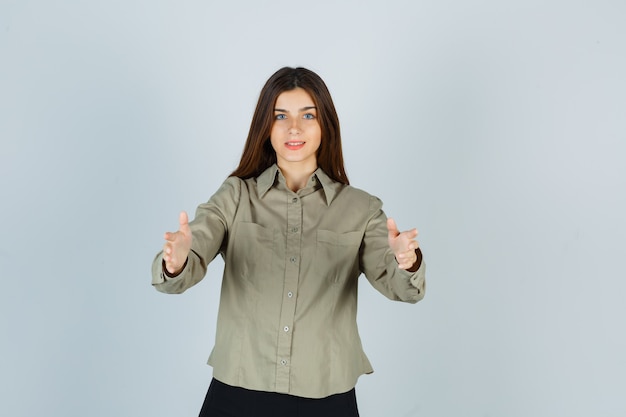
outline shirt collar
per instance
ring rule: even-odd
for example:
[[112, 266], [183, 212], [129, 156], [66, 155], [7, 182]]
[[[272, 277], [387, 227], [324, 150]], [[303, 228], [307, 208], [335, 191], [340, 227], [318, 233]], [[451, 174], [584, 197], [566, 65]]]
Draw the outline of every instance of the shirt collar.
[[342, 185], [342, 184], [335, 181], [328, 177], [326, 173], [319, 167], [314, 173], [317, 178], [323, 189], [325, 194], [327, 205], [329, 206]]
[[256, 178], [258, 196], [263, 197], [275, 183], [277, 174], [278, 172], [278, 168], [276, 164], [274, 164], [268, 168], [263, 172]]
[[[313, 174], [317, 179], [321, 185], [325, 195], [327, 205], [330, 205], [342, 184], [333, 180], [319, 167]], [[273, 164], [257, 177], [256, 181], [257, 183], [257, 190], [258, 194], [261, 198], [274, 186], [279, 170], [277, 165]]]

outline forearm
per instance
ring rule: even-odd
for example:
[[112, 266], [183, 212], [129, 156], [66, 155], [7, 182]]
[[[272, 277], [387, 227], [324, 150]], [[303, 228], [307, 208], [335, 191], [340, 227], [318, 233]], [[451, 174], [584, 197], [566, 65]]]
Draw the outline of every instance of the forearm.
[[178, 274], [166, 270], [163, 263], [163, 251], [156, 255], [152, 265], [152, 285], [159, 291], [167, 293], [181, 293], [204, 278], [208, 265], [220, 252], [227, 239], [227, 234], [239, 201], [241, 183], [238, 178], [228, 178], [217, 192], [211, 198], [207, 203], [202, 204], [197, 208], [194, 220], [188, 223], [192, 238], [191, 247], [186, 260], [182, 269]]

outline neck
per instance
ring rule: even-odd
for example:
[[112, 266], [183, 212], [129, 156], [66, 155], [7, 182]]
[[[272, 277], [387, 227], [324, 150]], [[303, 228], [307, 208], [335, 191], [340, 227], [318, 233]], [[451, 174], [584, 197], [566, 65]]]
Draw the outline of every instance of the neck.
[[306, 186], [309, 179], [313, 173], [317, 169], [317, 165], [313, 165], [307, 166], [303, 164], [291, 165], [293, 164], [284, 164], [282, 163], [278, 165], [286, 181], [287, 187], [293, 191], [296, 192]]

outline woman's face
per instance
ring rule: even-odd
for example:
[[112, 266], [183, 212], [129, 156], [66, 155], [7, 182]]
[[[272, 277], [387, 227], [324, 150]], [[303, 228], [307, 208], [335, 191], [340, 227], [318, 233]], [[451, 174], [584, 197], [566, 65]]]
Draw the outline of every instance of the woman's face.
[[301, 87], [281, 93], [277, 98], [274, 110], [274, 120], [270, 134], [271, 144], [276, 153], [278, 165], [285, 168], [289, 166], [306, 169], [312, 172], [317, 168], [316, 154], [321, 142], [321, 129], [317, 117], [317, 109], [311, 96]]

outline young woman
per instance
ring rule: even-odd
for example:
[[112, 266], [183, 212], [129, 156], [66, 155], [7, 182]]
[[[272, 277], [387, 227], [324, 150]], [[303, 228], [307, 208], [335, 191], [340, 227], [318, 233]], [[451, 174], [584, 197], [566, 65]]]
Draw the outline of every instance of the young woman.
[[400, 233], [394, 221], [385, 217], [380, 199], [350, 186], [344, 168], [338, 118], [327, 87], [318, 75], [304, 68], [282, 68], [269, 78], [261, 92], [239, 166], [208, 201], [198, 207], [193, 221], [189, 223], [186, 213], [179, 214], [179, 231], [165, 234], [165, 245], [152, 264], [152, 283], [157, 290], [168, 293], [181, 293], [204, 278], [207, 266], [219, 253], [225, 260], [215, 346], [207, 362], [213, 367], [213, 378], [200, 415], [213, 417], [282, 416], [358, 416], [354, 387], [359, 375], [374, 372], [362, 349], [356, 322], [358, 278], [362, 272], [375, 288], [390, 299], [414, 303], [423, 298], [425, 289], [425, 269], [414, 229]]

